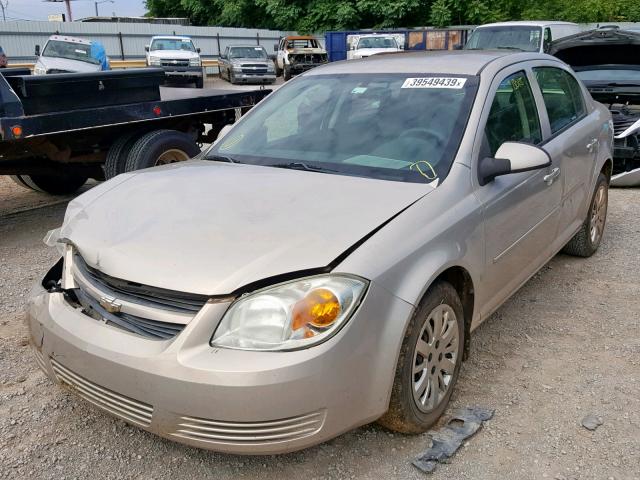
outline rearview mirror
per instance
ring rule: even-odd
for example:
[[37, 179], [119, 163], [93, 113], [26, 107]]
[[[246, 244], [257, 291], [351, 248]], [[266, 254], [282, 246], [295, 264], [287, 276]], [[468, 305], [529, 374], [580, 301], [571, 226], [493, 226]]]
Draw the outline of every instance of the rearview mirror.
[[200, 48], [196, 48], [196, 52], [199, 53], [201, 53], [201, 49]]
[[150, 46], [148, 45], [145, 46], [145, 51], [148, 52], [149, 52], [150, 48]]
[[543, 149], [531, 144], [516, 142], [505, 142], [499, 148], [494, 157], [485, 157], [480, 160], [478, 167], [478, 177], [480, 185], [485, 185], [499, 176], [509, 174], [523, 172], [545, 168], [551, 165], [551, 159], [548, 153]]
[[40, 56], [40, 45], [35, 45], [35, 56]]

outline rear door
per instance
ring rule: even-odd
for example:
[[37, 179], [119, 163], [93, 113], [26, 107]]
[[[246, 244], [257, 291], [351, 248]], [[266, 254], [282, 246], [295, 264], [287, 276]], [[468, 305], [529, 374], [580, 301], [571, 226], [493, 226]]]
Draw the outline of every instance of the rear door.
[[[483, 186], [477, 185], [476, 193], [483, 206], [485, 233], [485, 274], [481, 281], [482, 285], [481, 294], [482, 316], [488, 315], [549, 259], [550, 247], [557, 235], [558, 213], [562, 190], [561, 183], [557, 181], [558, 159], [552, 158], [552, 165], [543, 169], [501, 176]], [[482, 116], [474, 150], [477, 154], [473, 176], [477, 176], [477, 160], [483, 157], [493, 157], [501, 144], [510, 140], [540, 145], [544, 142], [538, 103], [532, 89], [533, 75], [529, 69], [514, 66], [497, 76], [491, 88]]]
[[582, 223], [584, 207], [590, 196], [590, 180], [593, 173], [598, 148], [599, 124], [596, 120], [597, 112], [588, 112], [582, 90], [578, 82], [570, 72], [558, 64], [533, 67], [535, 79], [534, 88], [539, 89], [544, 105], [543, 119], [550, 133], [543, 146], [551, 156], [560, 160], [561, 178], [563, 186], [559, 224], [558, 248], [568, 241]]

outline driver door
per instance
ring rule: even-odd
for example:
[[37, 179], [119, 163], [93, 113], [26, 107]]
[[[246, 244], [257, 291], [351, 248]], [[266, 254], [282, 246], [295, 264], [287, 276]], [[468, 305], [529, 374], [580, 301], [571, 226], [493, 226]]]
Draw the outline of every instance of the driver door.
[[[551, 253], [551, 246], [557, 234], [562, 187], [559, 177], [558, 159], [552, 159], [552, 165], [542, 169], [500, 176], [483, 186], [477, 186], [477, 195], [483, 206], [485, 233], [485, 271], [482, 283], [481, 316], [487, 316], [547, 261]], [[537, 145], [543, 143], [542, 127], [539, 113], [541, 100], [533, 95], [530, 72], [521, 70], [510, 73], [504, 73], [495, 79], [483, 113], [485, 120], [480, 122], [481, 129], [478, 133], [478, 156], [494, 156], [500, 145], [508, 141], [526, 142]]]

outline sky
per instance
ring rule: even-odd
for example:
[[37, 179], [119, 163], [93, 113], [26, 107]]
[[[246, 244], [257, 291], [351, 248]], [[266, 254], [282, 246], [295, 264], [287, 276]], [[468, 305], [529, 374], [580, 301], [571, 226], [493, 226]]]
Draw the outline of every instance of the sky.
[[[8, 0], [8, 4], [8, 8], [4, 9], [7, 20], [42, 20], [46, 21], [49, 14], [66, 13], [66, 8], [64, 3], [52, 3], [41, 0]], [[107, 1], [98, 5], [99, 12], [101, 16], [111, 16], [114, 11], [117, 16], [142, 16], [146, 11], [144, 4], [144, 0], [114, 0], [114, 3]], [[95, 9], [94, 0], [72, 0], [71, 4], [73, 19], [77, 19], [90, 16], [95, 16]], [[1, 0], [4, 5], [7, 0]]]

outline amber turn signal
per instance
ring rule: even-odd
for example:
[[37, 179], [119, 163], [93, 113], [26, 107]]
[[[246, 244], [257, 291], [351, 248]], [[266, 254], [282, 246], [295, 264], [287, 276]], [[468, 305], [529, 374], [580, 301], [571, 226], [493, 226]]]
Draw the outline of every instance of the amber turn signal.
[[327, 289], [319, 288], [310, 292], [301, 300], [294, 305], [292, 313], [292, 329], [296, 330], [303, 327], [312, 326], [318, 328], [325, 328], [331, 326], [339, 316], [341, 312], [341, 305], [334, 293]]

